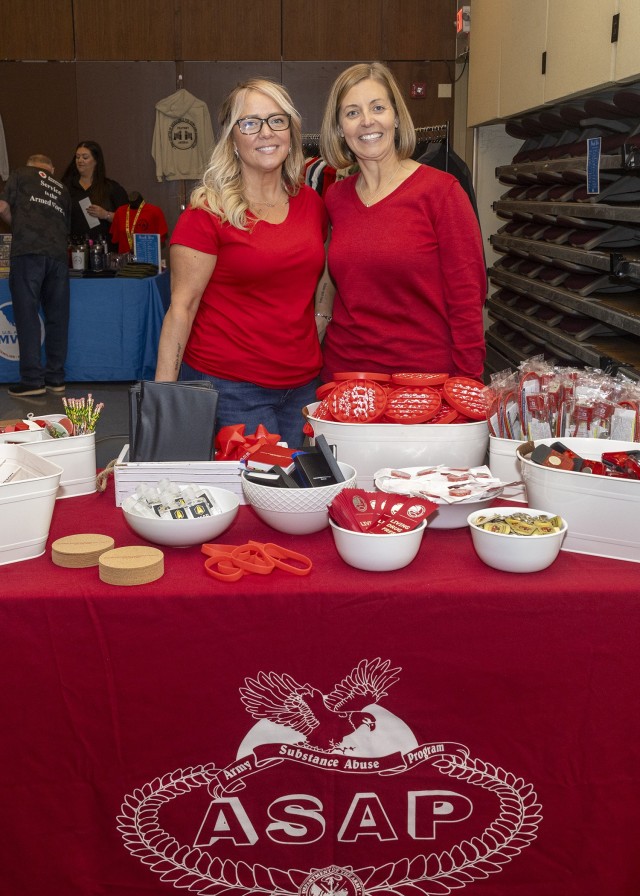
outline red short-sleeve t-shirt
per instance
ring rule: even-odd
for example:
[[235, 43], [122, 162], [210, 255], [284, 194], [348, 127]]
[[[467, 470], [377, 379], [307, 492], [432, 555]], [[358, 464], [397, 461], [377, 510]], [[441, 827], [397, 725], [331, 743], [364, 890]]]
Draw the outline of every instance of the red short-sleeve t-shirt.
[[171, 239], [171, 245], [179, 244], [217, 256], [216, 266], [200, 302], [184, 354], [184, 361], [195, 369], [210, 375], [236, 381], [251, 382], [269, 388], [289, 388], [309, 382], [319, 373], [322, 362], [314, 315], [314, 292], [324, 267], [327, 214], [321, 197], [309, 187], [303, 186], [297, 195], [290, 198], [287, 218], [280, 225], [258, 220], [250, 230], [244, 231], [225, 223], [205, 209], [187, 209], [180, 216]]

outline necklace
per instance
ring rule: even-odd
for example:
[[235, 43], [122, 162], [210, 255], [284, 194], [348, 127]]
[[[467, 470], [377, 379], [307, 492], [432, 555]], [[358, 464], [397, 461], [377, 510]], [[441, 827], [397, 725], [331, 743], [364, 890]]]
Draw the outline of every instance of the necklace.
[[280, 205], [284, 205], [288, 204], [289, 200], [288, 195], [283, 201], [282, 199], [276, 202], [268, 202], [260, 200], [255, 200], [250, 197], [244, 196], [249, 205], [253, 207], [265, 207], [272, 208], [276, 207]]
[[402, 164], [400, 161], [391, 174], [368, 199], [365, 199], [363, 192], [362, 181], [365, 181], [361, 173], [356, 185], [356, 188], [362, 201], [366, 207], [370, 207], [374, 202], [378, 196], [392, 181], [398, 172], [402, 168]]
[[145, 204], [145, 200], [142, 200], [136, 212], [132, 225], [130, 227], [130, 217], [131, 205], [128, 206], [126, 212], [126, 220], [125, 225], [126, 235], [130, 250], [133, 250], [133, 235], [138, 218]]

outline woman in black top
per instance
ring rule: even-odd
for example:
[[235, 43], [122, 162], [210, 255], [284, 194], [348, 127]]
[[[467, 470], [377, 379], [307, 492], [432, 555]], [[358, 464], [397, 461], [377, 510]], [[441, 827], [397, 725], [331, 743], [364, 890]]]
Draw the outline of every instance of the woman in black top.
[[[115, 210], [128, 202], [127, 192], [119, 183], [107, 177], [102, 149], [94, 140], [81, 141], [76, 148], [75, 153], [62, 178], [72, 197], [71, 224], [71, 238], [97, 239], [103, 237], [111, 244], [110, 227]], [[84, 207], [88, 214], [98, 219], [98, 224], [90, 225], [80, 204], [85, 199]]]

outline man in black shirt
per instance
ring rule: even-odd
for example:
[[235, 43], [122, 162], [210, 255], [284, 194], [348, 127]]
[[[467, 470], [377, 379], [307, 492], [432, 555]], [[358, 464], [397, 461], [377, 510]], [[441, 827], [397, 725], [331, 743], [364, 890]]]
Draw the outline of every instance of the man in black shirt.
[[[10, 226], [12, 231], [9, 283], [19, 348], [20, 382], [9, 387], [8, 392], [15, 397], [42, 395], [47, 391], [61, 393], [65, 392], [64, 369], [67, 352], [70, 299], [67, 252], [71, 201], [67, 188], [53, 177], [54, 168], [49, 158], [40, 154], [29, 157], [26, 166], [12, 171], [0, 197], [0, 218]], [[46, 366], [41, 362], [41, 337], [40, 306], [44, 317]]]

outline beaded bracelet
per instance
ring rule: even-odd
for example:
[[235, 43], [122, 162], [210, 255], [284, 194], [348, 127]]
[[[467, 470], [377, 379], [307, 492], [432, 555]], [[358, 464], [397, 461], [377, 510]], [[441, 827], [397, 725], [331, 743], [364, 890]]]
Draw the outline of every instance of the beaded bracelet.
[[332, 317], [333, 316], [322, 313], [316, 312], [314, 316], [322, 318], [329, 322], [332, 320]]

